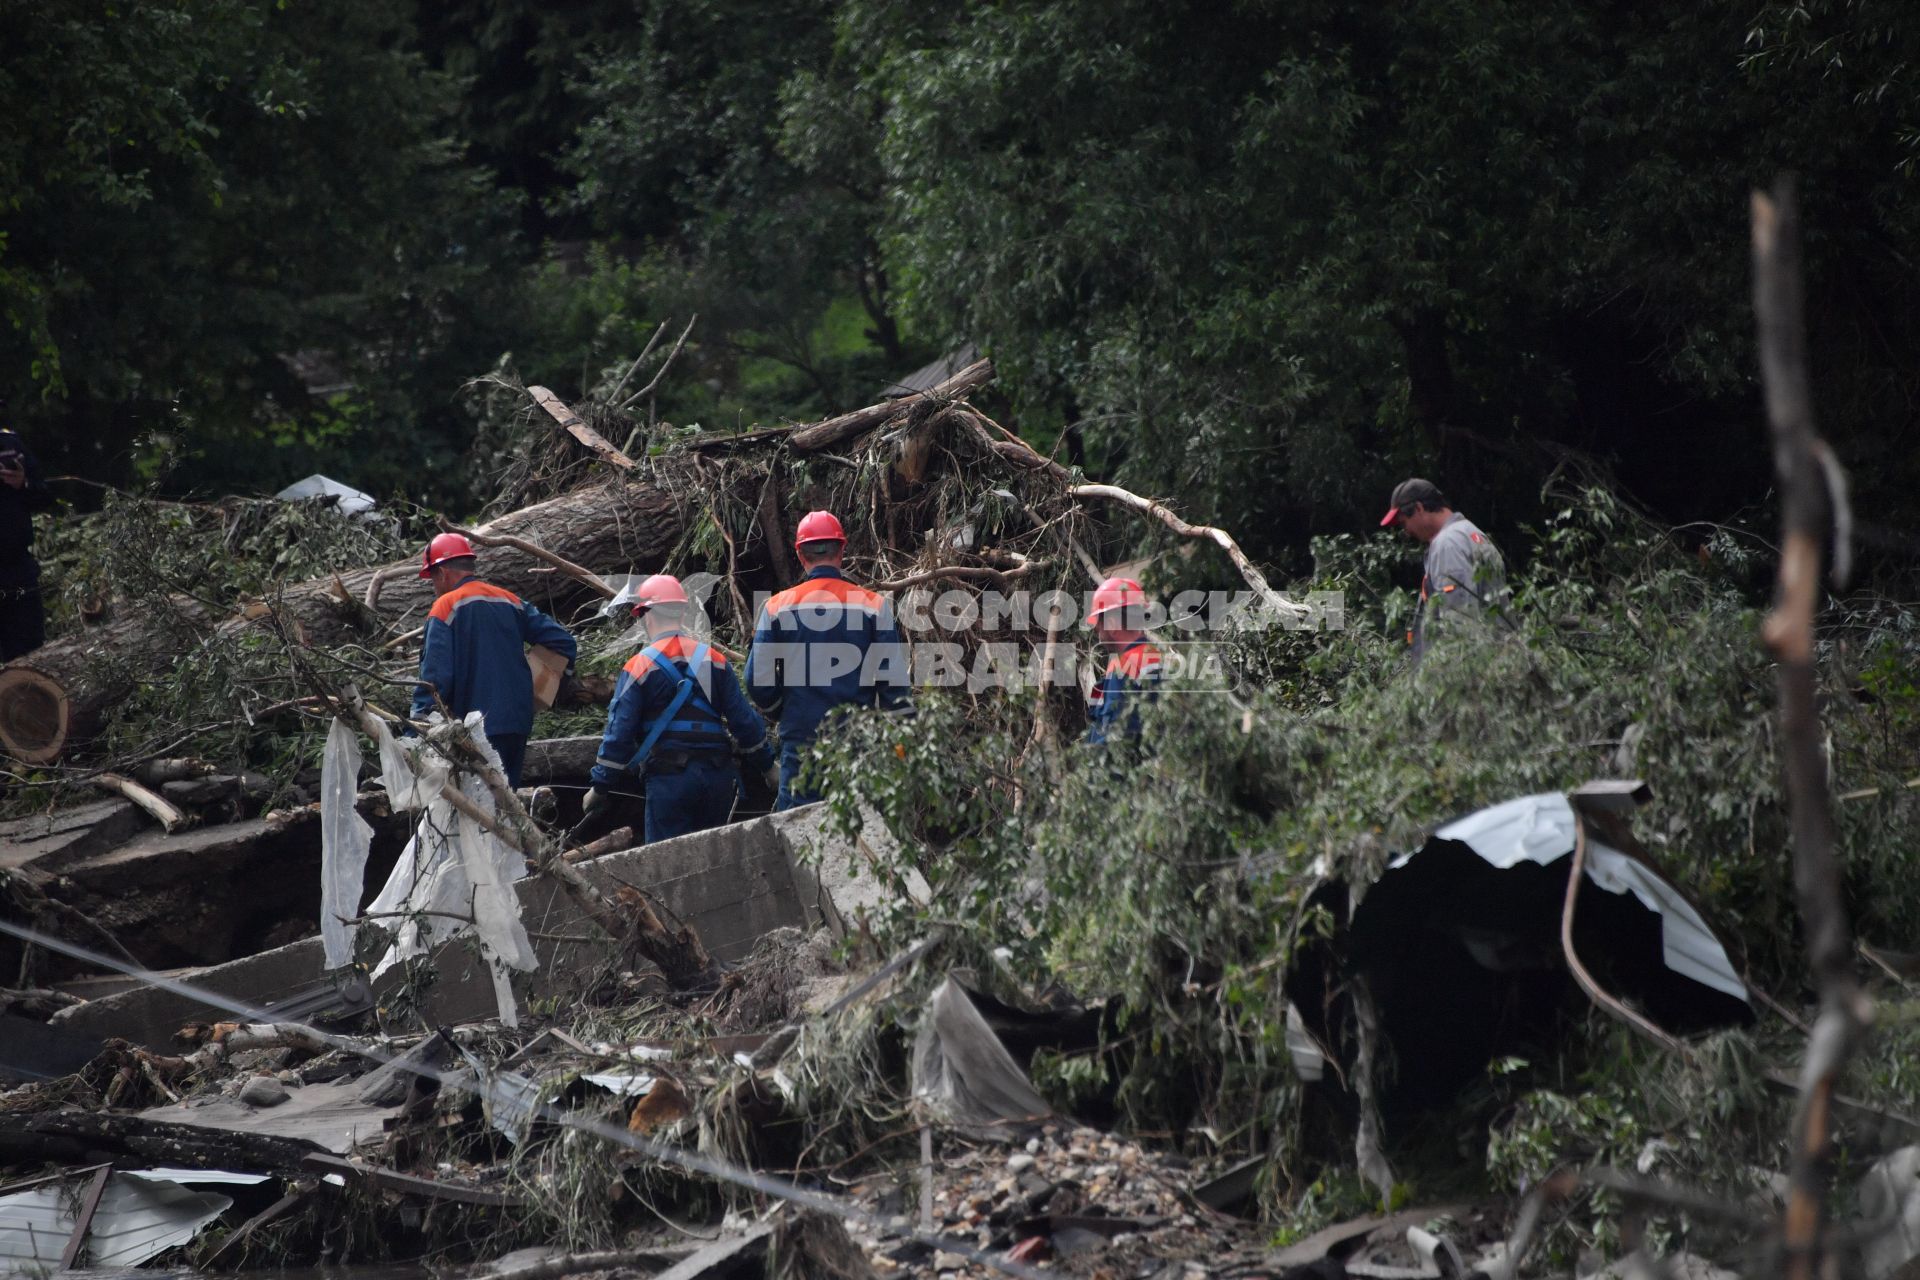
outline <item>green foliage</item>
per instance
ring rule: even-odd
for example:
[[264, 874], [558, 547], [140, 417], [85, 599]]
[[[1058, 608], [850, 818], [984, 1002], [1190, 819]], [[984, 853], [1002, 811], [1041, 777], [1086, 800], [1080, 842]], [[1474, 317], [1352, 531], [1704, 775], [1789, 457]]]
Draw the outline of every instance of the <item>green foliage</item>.
[[[318, 766], [328, 719], [298, 714], [291, 702], [315, 692], [295, 666], [286, 639], [263, 627], [210, 629], [209, 623], [234, 617], [248, 600], [269, 598], [284, 586], [331, 571], [407, 558], [416, 544], [398, 519], [346, 519], [330, 503], [235, 499], [200, 506], [114, 491], [99, 512], [49, 522], [37, 549], [47, 573], [50, 635], [78, 632], [86, 620], [144, 617], [151, 643], [180, 656], [156, 675], [136, 656], [102, 643], [91, 656], [95, 686], [133, 689], [90, 751], [115, 763], [181, 754], [263, 774], [283, 793], [302, 772]], [[410, 672], [383, 653], [351, 648], [338, 652], [309, 650], [300, 658], [337, 684], [355, 680], [377, 701], [391, 697], [380, 681], [410, 686]], [[23, 787], [7, 794], [9, 811], [46, 808], [45, 793]], [[59, 773], [38, 780], [46, 785], [67, 785]]]
[[[879, 814], [934, 889], [924, 916], [901, 904], [876, 930], [890, 947], [943, 923], [977, 953], [1004, 947], [1005, 973], [1032, 990], [1054, 981], [1121, 1010], [1121, 1032], [1097, 1061], [1041, 1073], [1066, 1097], [1105, 1073], [1138, 1123], [1206, 1126], [1254, 1147], [1294, 1126], [1280, 982], [1297, 939], [1325, 926], [1303, 904], [1323, 875], [1369, 882], [1390, 852], [1414, 847], [1434, 825], [1492, 803], [1613, 775], [1646, 777], [1657, 797], [1635, 826], [1651, 856], [1727, 938], [1736, 961], [1763, 988], [1790, 990], [1802, 971], [1794, 909], [1768, 665], [1757, 641], [1758, 614], [1738, 593], [1597, 489], [1561, 497], [1530, 572], [1517, 577], [1512, 630], [1455, 631], [1412, 672], [1394, 623], [1405, 602], [1378, 581], [1390, 566], [1374, 544], [1322, 544], [1319, 585], [1348, 590], [1345, 632], [1224, 637], [1246, 714], [1220, 688], [1171, 686], [1145, 710], [1144, 745], [1046, 750], [1032, 744], [1032, 701], [926, 698], [913, 725], [858, 718], [816, 748], [837, 819], [851, 829], [863, 803]], [[1581, 1146], [1611, 1156], [1656, 1136], [1753, 1130], [1742, 1159], [1765, 1165], [1780, 1127], [1759, 1095], [1752, 1048], [1737, 1036], [1707, 1042], [1697, 1064], [1664, 1081], [1658, 1107], [1634, 1102], [1665, 1065], [1612, 1033], [1568, 1048], [1566, 1061], [1499, 1072], [1496, 1088], [1514, 1098], [1545, 1088], [1495, 1139], [1491, 1172], [1512, 1184]], [[1839, 828], [1857, 926], [1867, 939], [1908, 937], [1920, 898], [1894, 864], [1920, 832], [1920, 802], [1891, 790], [1865, 808], [1842, 805]], [[1885, 731], [1897, 693], [1882, 703], [1835, 698], [1826, 712], [1837, 767], [1871, 779], [1920, 772], [1920, 743]], [[1890, 652], [1915, 653], [1906, 610], [1872, 610], [1872, 671], [1892, 671]], [[1830, 646], [1824, 678], [1830, 689], [1853, 687], [1849, 656]]]
[[[453, 88], [413, 54], [405, 12], [367, 0], [323, 4], [225, 0], [191, 6], [139, 0], [123, 5], [8, 5], [0, 9], [0, 45], [17, 52], [0, 84], [8, 129], [0, 147], [6, 238], [0, 246], [0, 391], [50, 467], [119, 478], [162, 437], [172, 437], [190, 464], [172, 479], [193, 489], [274, 485], [323, 460], [366, 487], [393, 488], [444, 451], [444, 419], [423, 431], [412, 423], [425, 386], [442, 404], [454, 372], [442, 361], [485, 320], [499, 240], [501, 204], [443, 131]], [[306, 390], [312, 380], [355, 383], [363, 417], [319, 440], [298, 423], [339, 417]], [[296, 447], [236, 450], [243, 441]]]
[[282, 586], [330, 571], [403, 559], [416, 549], [401, 522], [390, 516], [345, 519], [331, 502], [229, 499], [213, 504], [179, 503], [148, 495], [109, 491], [99, 512], [44, 520], [36, 550], [49, 583], [50, 635], [78, 629], [83, 611], [108, 607], [126, 609], [160, 605], [175, 595], [188, 597], [216, 610], [235, 611], [244, 600], [264, 598]]

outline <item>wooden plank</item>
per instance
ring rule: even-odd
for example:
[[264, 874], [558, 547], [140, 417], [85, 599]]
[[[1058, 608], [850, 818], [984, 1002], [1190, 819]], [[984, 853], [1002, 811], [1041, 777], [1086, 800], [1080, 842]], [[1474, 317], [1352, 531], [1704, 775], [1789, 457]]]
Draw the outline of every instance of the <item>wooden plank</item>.
[[303, 1163], [306, 1168], [371, 1181], [390, 1190], [448, 1201], [494, 1207], [524, 1207], [527, 1202], [520, 1196], [489, 1189], [451, 1184], [375, 1166], [358, 1164], [330, 1154], [317, 1154], [307, 1157]]
[[636, 463], [578, 417], [572, 410], [551, 391], [541, 386], [531, 386], [526, 389], [532, 397], [558, 424], [578, 441], [596, 453], [601, 459], [624, 469], [634, 470]]
[[73, 1269], [79, 1258], [101, 1198], [112, 1171], [110, 1166], [101, 1166], [96, 1171], [80, 1207], [73, 1231], [64, 1250], [58, 1269], [64, 1271]]
[[706, 1246], [657, 1276], [654, 1280], [703, 1280], [707, 1277], [729, 1273], [739, 1266], [764, 1254], [768, 1247], [772, 1231], [770, 1227], [762, 1226], [742, 1236], [721, 1240]]

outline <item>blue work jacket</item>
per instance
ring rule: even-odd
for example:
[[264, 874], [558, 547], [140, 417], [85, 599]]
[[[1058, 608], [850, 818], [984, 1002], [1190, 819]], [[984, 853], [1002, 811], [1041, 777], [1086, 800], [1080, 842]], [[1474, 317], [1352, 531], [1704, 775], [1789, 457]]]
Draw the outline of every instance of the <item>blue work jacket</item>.
[[578, 652], [575, 640], [562, 625], [510, 592], [470, 576], [436, 599], [426, 623], [418, 685], [412, 704], [412, 718], [422, 719], [435, 709], [434, 689], [456, 719], [478, 709], [484, 716], [487, 735], [530, 734], [533, 722], [532, 678], [524, 646], [541, 644], [572, 661]]
[[764, 772], [773, 762], [764, 721], [744, 695], [723, 654], [707, 646], [705, 660], [691, 674], [688, 666], [701, 644], [678, 631], [660, 638], [628, 661], [619, 677], [609, 708], [608, 725], [591, 775], [594, 786], [605, 788], [617, 784], [630, 768], [643, 773], [646, 761], [633, 758], [655, 724], [673, 706], [682, 682], [690, 673], [695, 687], [667, 723], [648, 754], [667, 750], [720, 756], [736, 744], [749, 770]]
[[815, 566], [801, 583], [770, 598], [758, 621], [746, 668], [747, 692], [760, 707], [779, 716], [782, 743], [811, 742], [825, 716], [838, 706], [853, 705], [899, 711], [912, 709], [908, 652], [900, 637], [889, 600], [850, 581], [832, 566]]
[[1129, 693], [1138, 693], [1150, 697], [1152, 688], [1158, 684], [1163, 662], [1161, 650], [1142, 639], [1111, 658], [1103, 678], [1090, 694], [1088, 742], [1100, 745], [1115, 736], [1138, 738], [1141, 731], [1138, 709], [1128, 710]]

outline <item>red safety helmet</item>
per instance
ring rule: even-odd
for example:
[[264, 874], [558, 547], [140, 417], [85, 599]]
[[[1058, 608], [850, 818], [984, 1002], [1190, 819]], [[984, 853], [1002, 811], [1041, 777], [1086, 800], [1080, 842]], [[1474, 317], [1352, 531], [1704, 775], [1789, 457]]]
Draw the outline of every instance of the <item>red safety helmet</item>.
[[425, 550], [422, 570], [418, 576], [423, 579], [430, 577], [433, 568], [446, 561], [473, 557], [475, 553], [467, 538], [457, 533], [441, 533], [432, 539]]
[[1103, 614], [1116, 610], [1128, 608], [1144, 609], [1147, 604], [1147, 597], [1141, 585], [1135, 580], [1117, 576], [1108, 578], [1097, 587], [1093, 594], [1090, 609], [1086, 621], [1088, 625], [1093, 625]]
[[796, 548], [808, 543], [825, 541], [846, 542], [846, 536], [839, 520], [830, 511], [818, 510], [809, 513], [801, 519], [796, 529], [795, 540]]
[[689, 599], [683, 585], [677, 577], [669, 574], [655, 574], [643, 581], [634, 596], [633, 613], [637, 616], [656, 606], [671, 604], [688, 604]]

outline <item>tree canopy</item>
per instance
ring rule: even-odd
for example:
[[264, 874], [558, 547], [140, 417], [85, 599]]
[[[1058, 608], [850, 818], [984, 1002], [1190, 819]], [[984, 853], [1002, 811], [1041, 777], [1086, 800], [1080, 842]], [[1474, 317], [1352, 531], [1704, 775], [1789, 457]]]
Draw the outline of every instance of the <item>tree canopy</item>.
[[1542, 476], [1575, 452], [1612, 466], [1629, 493], [1670, 519], [1726, 519], [1766, 499], [1745, 266], [1746, 193], [1781, 169], [1801, 172], [1808, 205], [1811, 326], [1825, 429], [1857, 477], [1869, 536], [1920, 476], [1908, 435], [1914, 404], [1916, 59], [1920, 26], [1904, 7], [1867, 2], [1680, 7], [1504, 0], [1196, 4], [1055, 0], [921, 12], [871, 0], [738, 0], [547, 7], [506, 0], [411, 8], [349, 0], [0, 6], [0, 99], [12, 124], [0, 146], [0, 303], [7, 320], [0, 389], [57, 466], [113, 480], [158, 467], [168, 439], [186, 456], [171, 486], [262, 488], [310, 466], [333, 466], [359, 485], [460, 500], [476, 490], [461, 457], [474, 433], [457, 388], [502, 361], [573, 396], [616, 378], [661, 320], [702, 315], [661, 416], [714, 428], [859, 404], [917, 363], [971, 341], [995, 357], [1019, 429], [1093, 472], [1176, 498], [1276, 559], [1366, 518], [1398, 475], [1430, 473], [1495, 529], [1536, 516]]

